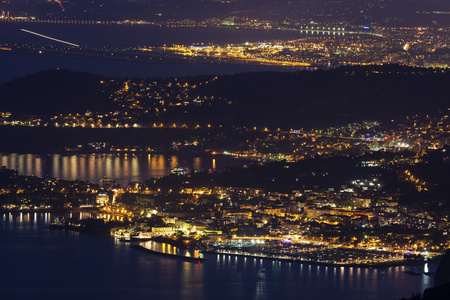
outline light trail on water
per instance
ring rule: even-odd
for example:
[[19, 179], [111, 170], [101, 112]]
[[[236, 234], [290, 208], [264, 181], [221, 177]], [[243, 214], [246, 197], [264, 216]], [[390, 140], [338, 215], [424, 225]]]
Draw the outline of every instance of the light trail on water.
[[25, 29], [21, 29], [21, 31], [42, 37], [48, 39], [62, 43], [63, 43], [76, 47], [80, 47], [80, 45], [76, 44], [61, 40], [44, 35], [31, 31]]

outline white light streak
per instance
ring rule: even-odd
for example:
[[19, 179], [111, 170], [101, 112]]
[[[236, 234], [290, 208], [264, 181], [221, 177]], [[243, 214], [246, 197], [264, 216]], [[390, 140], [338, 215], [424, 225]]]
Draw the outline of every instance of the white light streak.
[[25, 29], [21, 29], [21, 31], [22, 31], [35, 35], [48, 39], [62, 43], [63, 43], [76, 47], [80, 47], [80, 45], [72, 43], [57, 39], [44, 35], [31, 31]]

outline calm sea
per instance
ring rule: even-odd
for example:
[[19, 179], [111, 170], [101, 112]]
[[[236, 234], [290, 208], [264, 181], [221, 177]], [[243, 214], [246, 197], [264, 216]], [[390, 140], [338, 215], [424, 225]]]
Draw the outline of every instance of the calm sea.
[[413, 269], [421, 273], [422, 269], [407, 266], [382, 269], [331, 267], [237, 257], [225, 255], [206, 255], [207, 260], [200, 264], [152, 255], [130, 248], [128, 244], [119, 242], [108, 236], [95, 236], [63, 231], [54, 231], [46, 228], [54, 216], [49, 213], [43, 214], [30, 213], [13, 215], [9, 214], [0, 215], [0, 256], [2, 260], [0, 271], [0, 290], [2, 299], [107, 299], [115, 300], [132, 299], [197, 299], [233, 300], [270, 299], [291, 299], [394, 300], [422, 291], [433, 284], [433, 277], [425, 275], [413, 276], [404, 271]]
[[[307, 37], [305, 33], [298, 31], [294, 31], [230, 28], [225, 27], [219, 28], [213, 27], [209, 28], [197, 27], [191, 27], [187, 28], [179, 27], [164, 27], [144, 25], [84, 25], [62, 24], [27, 23], [10, 23], [0, 22], [0, 43], [16, 43], [40, 45], [65, 45], [20, 30], [23, 29], [32, 31], [37, 33], [80, 45], [93, 47], [114, 46], [124, 47], [129, 46], [160, 46], [167, 44], [189, 45], [193, 43], [199, 43], [238, 44], [248, 42], [264, 42], [278, 40], [291, 40]], [[323, 34], [314, 33], [310, 36], [318, 36]], [[338, 37], [341, 35], [325, 35], [332, 37]]]
[[177, 77], [201, 75], [224, 75], [249, 72], [277, 71], [292, 72], [302, 69], [296, 68], [286, 67], [248, 65], [204, 64], [172, 63], [160, 63], [156, 64], [120, 61], [99, 58], [97, 59], [85, 57], [58, 57], [31, 55], [11, 53], [7, 51], [0, 51], [0, 67], [7, 71], [0, 72], [0, 84], [15, 79], [44, 70], [61, 68], [79, 72], [84, 72], [112, 77], [131, 78], [160, 78]]
[[[21, 31], [24, 29], [85, 46], [97, 47], [114, 46], [124, 47], [129, 46], [158, 46], [175, 44], [210, 43], [225, 44], [229, 43], [260, 42], [278, 40], [288, 40], [302, 38], [306, 35], [297, 31], [263, 30], [225, 28], [174, 28], [147, 26], [91, 25], [4, 23], [0, 21], [0, 45], [4, 43], [10, 44], [14, 43], [38, 45], [64, 45], [59, 43]], [[296, 71], [300, 68], [265, 66], [229, 65], [206, 64], [160, 63], [156, 64], [119, 61], [101, 58], [71, 57], [54, 57], [39, 55], [15, 54], [8, 51], [0, 51], [0, 65], [4, 71], [0, 73], [0, 83], [4, 82], [43, 70], [54, 68], [63, 68], [75, 71], [81, 71], [108, 76], [149, 78], [150, 77], [173, 77], [193, 75], [230, 74], [245, 72], [270, 71]]]
[[122, 184], [128, 183], [128, 181], [137, 182], [141, 182], [152, 177], [161, 177], [170, 174], [172, 169], [177, 167], [196, 171], [220, 169], [244, 165], [249, 161], [231, 158], [230, 156], [219, 155], [207, 156], [148, 154], [142, 155], [120, 155], [110, 154], [100, 155], [88, 154], [72, 155], [52, 154], [42, 156], [31, 154], [0, 154], [0, 166], [4, 166], [10, 169], [16, 169], [21, 175], [48, 177], [70, 180], [85, 180], [97, 183], [100, 179], [107, 178], [115, 179]]

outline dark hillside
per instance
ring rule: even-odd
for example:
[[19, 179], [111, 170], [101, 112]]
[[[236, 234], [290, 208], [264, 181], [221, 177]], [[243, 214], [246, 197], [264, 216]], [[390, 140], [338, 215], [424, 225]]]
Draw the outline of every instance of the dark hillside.
[[247, 125], [274, 126], [288, 128], [324, 126], [345, 124], [365, 120], [379, 120], [384, 121], [411, 114], [430, 112], [437, 109], [447, 108], [450, 104], [450, 73], [432, 69], [419, 69], [397, 66], [371, 66], [367, 67], [346, 67], [328, 71], [285, 73], [270, 72], [258, 73], [249, 73], [225, 76], [204, 87], [201, 93], [223, 97], [237, 102], [239, 107], [235, 112], [233, 123]]
[[107, 109], [107, 99], [106, 94], [101, 93], [101, 76], [94, 75], [80, 72], [73, 72], [66, 70], [47, 70], [8, 82], [0, 86], [0, 92], [1, 98], [0, 107], [0, 111], [8, 111], [18, 115], [26, 115], [47, 116], [56, 115], [62, 113], [81, 113], [87, 110], [100, 111]]
[[[134, 116], [132, 122], [142, 124], [165, 123], [194, 124], [231, 127], [238, 126], [280, 128], [285, 130], [303, 128], [313, 128], [345, 125], [349, 123], [367, 121], [388, 121], [409, 115], [431, 113], [441, 109], [446, 110], [450, 107], [450, 71], [441, 69], [424, 69], [389, 65], [383, 66], [345, 67], [327, 71], [275, 72], [246, 73], [221, 76], [186, 92], [165, 86], [169, 80], [159, 81], [159, 86], [152, 86], [152, 81], [136, 79], [129, 80], [136, 88], [123, 95], [122, 102], [116, 105], [110, 95], [121, 87], [126, 79], [117, 79], [102, 85], [102, 77], [85, 73], [53, 70], [44, 71], [0, 85], [1, 104], [0, 111], [13, 112], [13, 118], [22, 115], [32, 115], [42, 118], [62, 114], [70, 114], [83, 113], [87, 110], [97, 113], [120, 111], [121, 116]], [[138, 95], [143, 88], [160, 90], [166, 102], [177, 101], [182, 105], [166, 104], [163, 110], [155, 93], [145, 97]], [[194, 85], [204, 80], [205, 76], [179, 78]], [[215, 99], [201, 105], [195, 105], [194, 100], [203, 97]], [[183, 96], [189, 105], [185, 106], [179, 101]], [[161, 109], [156, 114], [155, 107]], [[145, 106], [139, 109], [134, 107]]]

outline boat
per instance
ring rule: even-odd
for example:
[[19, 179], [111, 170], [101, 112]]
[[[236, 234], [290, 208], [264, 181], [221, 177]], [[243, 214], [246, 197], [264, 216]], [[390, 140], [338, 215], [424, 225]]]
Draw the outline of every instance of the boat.
[[51, 225], [58, 226], [65, 226], [66, 224], [66, 222], [63, 216], [56, 216], [51, 224]]
[[190, 169], [186, 168], [178, 167], [176, 167], [171, 170], [172, 175], [173, 174], [178, 175], [183, 175], [188, 174], [190, 173]]

